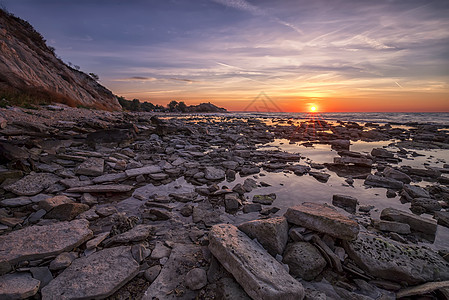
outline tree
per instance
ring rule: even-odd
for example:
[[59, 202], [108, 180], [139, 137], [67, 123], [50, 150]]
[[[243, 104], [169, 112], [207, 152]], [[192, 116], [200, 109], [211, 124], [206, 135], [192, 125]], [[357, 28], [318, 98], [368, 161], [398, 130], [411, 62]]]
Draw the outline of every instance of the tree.
[[187, 105], [182, 101], [178, 103], [177, 108], [179, 111], [185, 113], [187, 110]]
[[132, 111], [140, 111], [140, 101], [137, 99], [133, 99], [131, 104], [130, 109]]
[[172, 101], [168, 104], [168, 108], [170, 112], [172, 112], [176, 111], [178, 104], [178, 102], [174, 100]]
[[93, 73], [89, 73], [89, 76], [96, 81], [100, 80], [99, 79], [99, 76], [97, 74]]

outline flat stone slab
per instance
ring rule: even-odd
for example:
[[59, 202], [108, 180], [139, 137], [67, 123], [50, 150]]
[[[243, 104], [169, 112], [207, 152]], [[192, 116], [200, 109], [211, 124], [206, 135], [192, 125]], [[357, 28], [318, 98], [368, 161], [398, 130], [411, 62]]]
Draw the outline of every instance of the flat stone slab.
[[39, 193], [53, 184], [59, 181], [61, 178], [51, 173], [35, 173], [26, 176], [19, 180], [11, 184], [4, 187], [4, 189], [13, 193], [17, 195], [26, 196], [31, 196], [35, 195]]
[[[168, 260], [163, 267], [160, 273], [148, 288], [143, 297], [142, 300], [164, 299], [183, 299], [188, 300], [196, 298], [197, 292], [188, 289], [185, 285], [186, 276], [189, 271], [197, 266], [197, 262], [203, 255], [202, 247], [191, 244], [175, 244]], [[173, 292], [176, 288], [180, 293]]]
[[72, 264], [46, 286], [42, 290], [42, 299], [54, 300], [73, 299], [102, 299], [111, 295], [135, 276], [139, 270], [139, 265], [132, 255], [130, 246], [122, 246], [120, 247], [108, 248], [104, 250], [92, 254], [92, 255], [74, 260]]
[[404, 244], [367, 232], [361, 232], [356, 241], [344, 242], [344, 247], [348, 255], [358, 266], [373, 276], [387, 280], [398, 282], [406, 282], [411, 285], [431, 281], [449, 280], [449, 263], [446, 261], [437, 253], [427, 248], [414, 245]]
[[449, 281], [443, 281], [439, 282], [431, 282], [425, 283], [421, 285], [416, 286], [403, 289], [397, 292], [396, 295], [397, 298], [410, 297], [410, 296], [427, 294], [439, 289], [448, 289], [449, 287]]
[[406, 212], [393, 208], [386, 208], [382, 210], [380, 218], [383, 220], [392, 221], [408, 224], [410, 227], [411, 231], [419, 232], [431, 236], [435, 236], [437, 229], [437, 222], [434, 220], [428, 219]]
[[128, 177], [135, 177], [135, 176], [151, 174], [156, 173], [160, 173], [162, 170], [159, 166], [155, 165], [150, 165], [144, 167], [126, 170], [125, 172]]
[[0, 276], [0, 299], [25, 299], [34, 295], [38, 292], [40, 285], [40, 281], [32, 277], [30, 273], [15, 273], [11, 274]]
[[251, 298], [272, 300], [279, 299], [288, 300], [304, 299], [304, 290], [301, 284], [292, 277], [282, 265], [262, 248], [236, 227], [229, 224], [220, 224], [212, 227], [209, 233], [209, 248], [212, 253], [220, 262], [233, 276]]
[[103, 174], [104, 170], [104, 159], [100, 158], [93, 157], [89, 158], [83, 162], [76, 168], [75, 173], [81, 175], [94, 176], [98, 176]]
[[109, 239], [105, 241], [105, 244], [108, 245], [115, 243], [121, 243], [134, 242], [141, 241], [147, 238], [154, 229], [154, 227], [150, 225], [140, 224], [130, 230], [126, 232], [116, 235]]
[[119, 184], [112, 184], [108, 185], [95, 185], [80, 187], [76, 187], [68, 189], [67, 192], [72, 193], [100, 193], [115, 192], [119, 193], [120, 192], [126, 192], [131, 191], [134, 187], [129, 185]]
[[126, 173], [124, 172], [120, 173], [105, 174], [92, 179], [93, 183], [98, 184], [99, 184], [107, 182], [117, 182], [125, 180], [127, 177]]
[[372, 175], [368, 175], [364, 182], [365, 185], [367, 185], [375, 187], [380, 187], [396, 189], [401, 189], [403, 186], [403, 182], [399, 181], [392, 178], [384, 177], [370, 174]]
[[8, 266], [26, 260], [34, 260], [54, 256], [66, 251], [70, 251], [92, 237], [92, 232], [89, 228], [89, 221], [82, 219], [69, 222], [60, 222], [55, 224], [42, 226], [32, 226], [0, 236], [0, 266]]
[[328, 234], [334, 237], [346, 240], [356, 240], [359, 230], [358, 224], [354, 221], [339, 213], [333, 208], [329, 206], [317, 203], [305, 202], [306, 203], [289, 208], [284, 215], [287, 219], [288, 222], [319, 232]]

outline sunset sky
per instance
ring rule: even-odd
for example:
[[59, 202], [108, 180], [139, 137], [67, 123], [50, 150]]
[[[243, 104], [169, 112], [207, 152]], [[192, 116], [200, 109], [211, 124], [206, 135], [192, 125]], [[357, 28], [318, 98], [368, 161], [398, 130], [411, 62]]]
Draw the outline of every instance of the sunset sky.
[[[80, 66], [82, 71], [99, 74], [101, 83], [118, 95], [164, 105], [173, 100], [194, 104], [208, 101], [231, 110], [242, 111], [262, 92], [266, 93], [281, 111], [308, 111], [312, 105], [319, 111], [449, 111], [449, 1], [419, 1], [405, 0], [391, 1], [335, 0], [323, 1], [281, 0], [277, 1], [259, 0], [132, 0], [128, 1], [110, 0], [0, 0], [0, 4], [16, 15], [30, 22], [47, 40], [63, 60]], [[257, 101], [247, 110], [258, 110]]]

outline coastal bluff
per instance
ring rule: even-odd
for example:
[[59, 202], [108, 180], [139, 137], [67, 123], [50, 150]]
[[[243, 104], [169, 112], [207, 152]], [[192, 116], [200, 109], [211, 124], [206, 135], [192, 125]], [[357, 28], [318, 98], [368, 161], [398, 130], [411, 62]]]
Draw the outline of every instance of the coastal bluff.
[[121, 110], [121, 106], [112, 92], [100, 84], [89, 75], [67, 65], [55, 55], [54, 48], [47, 46], [43, 37], [27, 22], [5, 11], [0, 9], [0, 90], [4, 93], [3, 97], [10, 95], [16, 97], [27, 97], [37, 99], [45, 99], [46, 101], [62, 103], [72, 106], [85, 106], [108, 110]]

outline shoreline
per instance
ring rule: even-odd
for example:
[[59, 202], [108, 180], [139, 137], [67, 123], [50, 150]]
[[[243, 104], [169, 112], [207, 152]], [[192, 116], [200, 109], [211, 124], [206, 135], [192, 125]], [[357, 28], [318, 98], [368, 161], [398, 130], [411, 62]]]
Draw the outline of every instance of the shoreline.
[[[307, 297], [323, 293], [324, 285], [340, 296], [344, 293], [363, 295], [362, 280], [381, 296], [391, 297], [408, 286], [449, 279], [449, 267], [445, 262], [449, 246], [449, 142], [448, 125], [419, 125], [367, 122], [304, 120], [275, 117], [251, 118], [230, 112], [225, 114], [184, 114], [108, 112], [52, 105], [38, 110], [20, 109], [0, 109], [0, 118], [5, 120], [0, 131], [1, 162], [0, 181], [0, 243], [25, 230], [46, 228], [48, 235], [55, 234], [50, 226], [81, 219], [89, 222], [72, 226], [86, 233], [63, 251], [46, 249], [25, 258], [18, 249], [15, 259], [0, 253], [1, 274], [31, 274], [36, 266], [45, 271], [49, 284], [42, 292], [53, 296], [63, 284], [68, 294], [76, 283], [70, 264], [80, 264], [92, 257], [117, 250], [133, 253], [129, 263], [138, 266], [134, 274], [119, 273], [126, 278], [105, 288], [103, 296], [143, 298], [166, 295], [171, 290], [186, 298], [198, 296], [204, 299], [231, 290], [246, 296], [250, 288], [234, 273], [239, 273], [220, 260], [220, 244], [207, 247], [218, 235], [218, 223], [250, 227], [245, 233], [268, 250], [275, 244], [284, 244], [269, 256], [280, 260], [278, 268], [287, 267], [305, 288]], [[434, 261], [420, 260], [416, 267], [438, 261], [442, 269], [441, 274], [410, 274], [394, 264], [406, 259], [396, 252], [380, 254], [377, 248], [368, 253], [397, 257], [379, 267], [375, 262], [359, 263], [367, 257], [357, 247], [365, 247], [372, 238], [393, 245], [423, 251]], [[333, 210], [325, 217], [356, 225], [359, 238], [355, 241], [329, 233], [329, 225], [313, 229], [284, 214], [304, 202], [320, 205], [318, 211]], [[299, 246], [322, 263], [306, 274], [295, 262], [293, 247]], [[175, 271], [172, 259], [199, 250], [202, 255], [189, 257], [177, 281], [172, 278]], [[74, 253], [71, 262], [58, 269], [50, 267], [62, 253]], [[384, 274], [390, 268], [405, 276], [401, 283]], [[252, 243], [236, 236], [232, 241], [243, 248]], [[276, 233], [270, 238], [257, 227], [268, 227]], [[196, 286], [185, 275], [195, 269], [193, 277], [201, 283]], [[47, 248], [36, 239], [31, 245]], [[85, 296], [95, 292], [85, 288]], [[276, 239], [286, 234], [285, 242]], [[118, 262], [111, 260], [110, 269]]]

